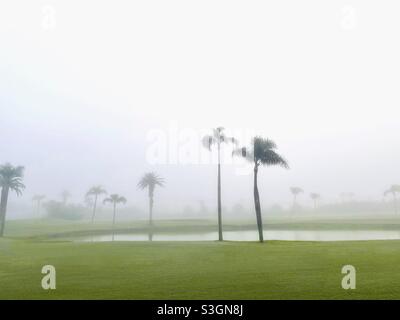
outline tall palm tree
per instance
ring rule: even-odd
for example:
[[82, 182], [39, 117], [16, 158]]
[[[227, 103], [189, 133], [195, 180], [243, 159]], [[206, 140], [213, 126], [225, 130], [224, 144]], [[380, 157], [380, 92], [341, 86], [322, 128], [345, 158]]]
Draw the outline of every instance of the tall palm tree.
[[265, 139], [258, 136], [253, 138], [252, 145], [248, 148], [244, 147], [234, 151], [234, 155], [238, 155], [243, 157], [249, 161], [254, 164], [254, 200], [257, 223], [259, 235], [259, 241], [263, 243], [263, 229], [261, 209], [258, 187], [258, 170], [260, 165], [265, 166], [274, 166], [278, 165], [284, 168], [288, 169], [289, 167], [287, 161], [280, 155], [276, 152], [277, 146], [273, 141], [269, 139]]
[[19, 197], [22, 193], [22, 190], [26, 187], [22, 182], [24, 170], [24, 167], [20, 166], [15, 167], [8, 163], [7, 163], [0, 166], [0, 185], [1, 189], [0, 208], [0, 237], [4, 236], [5, 223], [9, 191], [11, 190], [15, 192]]
[[395, 209], [395, 214], [399, 213], [398, 212], [397, 195], [397, 193], [400, 193], [400, 185], [392, 185], [389, 189], [384, 192], [384, 196], [386, 196], [390, 194], [393, 196], [394, 207]]
[[154, 191], [157, 185], [158, 186], [163, 187], [164, 185], [164, 179], [160, 177], [156, 174], [152, 172], [149, 172], [144, 175], [141, 179], [138, 184], [138, 188], [142, 190], [143, 190], [148, 187], [149, 207], [149, 225], [152, 226], [153, 222], [153, 215], [154, 195]]
[[126, 198], [121, 196], [117, 194], [111, 194], [109, 197], [104, 199], [103, 201], [104, 205], [106, 203], [112, 203], [113, 205], [113, 215], [112, 234], [112, 241], [114, 241], [114, 231], [116, 215], [116, 208], [117, 204], [121, 203], [124, 204], [127, 202]]
[[298, 187], [291, 187], [290, 190], [293, 196], [293, 210], [294, 210], [297, 204], [296, 199], [297, 201], [297, 197], [299, 194], [304, 192], [302, 188]]
[[94, 221], [96, 210], [98, 197], [103, 194], [107, 194], [107, 192], [102, 186], [98, 185], [96, 186], [94, 186], [91, 188], [89, 190], [86, 194], [86, 197], [92, 197], [94, 198], [93, 205], [93, 210], [92, 215], [91, 222], [94, 223]]
[[46, 196], [44, 195], [34, 195], [32, 199], [32, 201], [36, 202], [37, 208], [37, 216], [39, 217], [40, 215], [41, 203], [43, 199], [45, 199]]
[[320, 194], [316, 193], [311, 193], [310, 196], [314, 203], [314, 211], [317, 207], [317, 201], [321, 198]]
[[66, 190], [64, 190], [61, 194], [63, 205], [66, 205], [68, 200], [71, 196], [70, 192]]
[[224, 133], [224, 127], [219, 127], [212, 130], [214, 134], [203, 137], [203, 144], [210, 152], [212, 146], [216, 144], [218, 155], [218, 177], [217, 181], [218, 203], [218, 229], [219, 241], [223, 241], [222, 222], [222, 215], [221, 192], [221, 157], [220, 153], [221, 149], [221, 145], [224, 143], [232, 143], [237, 145], [237, 140], [232, 137], [227, 137]]

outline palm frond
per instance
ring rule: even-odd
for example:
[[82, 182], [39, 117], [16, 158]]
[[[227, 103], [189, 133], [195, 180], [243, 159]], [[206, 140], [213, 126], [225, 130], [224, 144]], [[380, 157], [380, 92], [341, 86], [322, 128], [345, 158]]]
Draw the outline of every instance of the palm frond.
[[86, 196], [99, 195], [103, 194], [107, 194], [107, 191], [100, 185], [96, 185], [98, 186], [94, 186], [87, 191]]
[[223, 143], [231, 143], [235, 145], [238, 145], [238, 140], [236, 138], [232, 137], [225, 136], [223, 133], [220, 137], [220, 142]]
[[396, 193], [400, 193], [400, 185], [392, 185], [391, 187], [384, 192], [384, 196], [386, 196], [390, 194], [395, 195]]
[[121, 196], [118, 194], [109, 194], [111, 195], [103, 200], [104, 205], [106, 203], [111, 203], [115, 204], [120, 203], [124, 203], [124, 205], [127, 201], [125, 197]]
[[320, 194], [316, 193], [311, 193], [310, 196], [313, 200], [317, 200], [321, 198]]
[[232, 155], [234, 156], [238, 156], [244, 158], [249, 161], [252, 162], [254, 161], [254, 155], [252, 149], [250, 149], [245, 147], [241, 147], [233, 150]]
[[163, 187], [165, 182], [163, 181], [165, 180], [153, 172], [148, 172], [150, 173], [146, 173], [141, 179], [138, 184], [138, 188], [141, 189], [149, 188], [152, 189], [157, 185], [161, 187]]
[[211, 146], [215, 143], [216, 143], [216, 142], [215, 138], [209, 135], [203, 137], [202, 142], [203, 146], [209, 150], [209, 151], [211, 150]]
[[253, 146], [254, 158], [255, 162], [264, 165], [269, 166], [278, 165], [283, 167], [287, 169], [289, 168], [287, 161], [280, 155], [273, 150], [277, 148], [276, 143], [269, 139], [265, 139], [261, 137], [257, 136], [253, 139]]
[[280, 166], [287, 169], [289, 168], [289, 166], [286, 160], [280, 155], [274, 151], [272, 150], [267, 149], [261, 154], [257, 157], [261, 164], [269, 166], [279, 165]]
[[304, 190], [302, 188], [298, 187], [291, 187], [290, 190], [292, 194], [296, 195], [304, 192]]
[[8, 163], [7, 163], [0, 166], [0, 187], [5, 187], [9, 188], [14, 191], [15, 191], [18, 196], [22, 194], [22, 190], [26, 187], [25, 186], [22, 182], [23, 177], [24, 173], [24, 167], [22, 166], [17, 166], [15, 167]]
[[117, 202], [120, 203], [121, 203], [125, 204], [127, 201], [127, 199], [126, 198], [121, 196], [122, 197], [119, 197]]
[[218, 128], [214, 128], [213, 131], [213, 136], [216, 140], [220, 140], [220, 137], [223, 135], [224, 127], [216, 127]]
[[113, 203], [114, 202], [112, 198], [111, 197], [107, 197], [109, 198], [105, 198], [103, 201], [103, 204], [105, 204], [109, 202], [109, 203]]

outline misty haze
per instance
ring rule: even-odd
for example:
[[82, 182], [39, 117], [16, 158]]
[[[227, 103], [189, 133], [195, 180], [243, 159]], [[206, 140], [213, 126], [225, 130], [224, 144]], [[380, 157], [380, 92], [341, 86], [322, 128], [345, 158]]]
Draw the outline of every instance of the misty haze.
[[[336, 250], [346, 249], [350, 258], [361, 247], [382, 239], [379, 245], [396, 245], [400, 237], [400, 142], [399, 125], [400, 47], [396, 41], [400, 27], [397, 13], [400, 7], [394, 0], [377, 7], [371, 0], [353, 6], [343, 2], [321, 3], [315, 1], [280, 3], [225, 1], [118, 1], [117, 5], [109, 1], [5, 1], [0, 4], [0, 250], [16, 252], [42, 242], [48, 252], [50, 257], [56, 256], [58, 242], [74, 245], [82, 251], [71, 255], [70, 270], [75, 270], [74, 260], [94, 253], [96, 248], [110, 245], [125, 259], [128, 246], [154, 269], [157, 263], [147, 256], [149, 247], [163, 252], [167, 243], [183, 247], [182, 263], [190, 263], [190, 255], [211, 243], [218, 250], [254, 250], [254, 258], [271, 259], [274, 253], [259, 250], [277, 250], [282, 255], [296, 251], [294, 246], [303, 241], [322, 255], [326, 250], [312, 247], [313, 242], [324, 242], [327, 252], [337, 258]], [[246, 291], [222, 295], [200, 285], [213, 298], [256, 298]], [[167, 298], [162, 287], [159, 292], [132, 296], [121, 293], [110, 298]], [[9, 293], [0, 292], [0, 297], [18, 297], [19, 289], [9, 289]], [[195, 272], [213, 273], [218, 267], [211, 265]], [[222, 270], [226, 256], [210, 251], [220, 260]], [[288, 298], [308, 297], [288, 290]], [[42, 297], [35, 289], [25, 297]], [[274, 262], [263, 260], [266, 271]], [[266, 249], [255, 246], [264, 241]], [[209, 298], [194, 294], [191, 298]], [[189, 298], [178, 293], [175, 298]], [[279, 251], [273, 245], [286, 247]]]

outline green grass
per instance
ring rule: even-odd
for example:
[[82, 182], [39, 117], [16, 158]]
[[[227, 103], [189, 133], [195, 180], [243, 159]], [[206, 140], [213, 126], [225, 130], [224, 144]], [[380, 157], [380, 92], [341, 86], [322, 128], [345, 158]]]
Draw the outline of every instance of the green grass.
[[[0, 243], [0, 299], [206, 299], [400, 299], [400, 274], [398, 270], [400, 264], [399, 241], [323, 242], [284, 242], [272, 241], [264, 244], [236, 242], [174, 243], [117, 242], [111, 243], [82, 243], [2, 239]], [[47, 264], [55, 265], [57, 272], [57, 289], [53, 291], [44, 291], [41, 287], [41, 267]], [[341, 267], [346, 264], [353, 264], [357, 270], [357, 290], [346, 290], [341, 289]]]
[[[261, 244], [253, 242], [125, 242], [86, 243], [67, 241], [68, 237], [85, 234], [109, 232], [110, 222], [98, 222], [93, 225], [87, 222], [71, 222], [47, 220], [8, 221], [6, 231], [6, 238], [0, 240], [0, 299], [400, 299], [400, 256], [399, 251], [400, 241], [316, 242], [294, 242], [272, 241]], [[358, 228], [380, 230], [398, 229], [398, 222], [392, 218], [384, 220], [365, 219], [361, 221], [350, 220], [344, 221], [293, 220], [271, 219], [267, 223], [270, 228], [329, 229], [345, 229], [358, 223]], [[157, 231], [162, 232], [179, 232], [199, 230], [215, 230], [215, 221], [157, 221]], [[41, 268], [46, 264], [55, 265], [57, 272], [57, 290], [47, 292], [41, 288]], [[345, 290], [341, 288], [341, 267], [347, 264], [355, 265], [357, 272], [357, 290]], [[142, 232], [146, 227], [146, 221], [118, 222], [117, 228], [121, 232]], [[225, 229], [252, 227], [250, 223], [230, 222], [225, 225]]]

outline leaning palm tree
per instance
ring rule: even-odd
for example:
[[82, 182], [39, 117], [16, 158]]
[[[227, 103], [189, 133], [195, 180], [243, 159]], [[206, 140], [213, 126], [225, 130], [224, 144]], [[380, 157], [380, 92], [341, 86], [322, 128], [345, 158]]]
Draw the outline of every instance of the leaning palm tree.
[[86, 194], [86, 196], [87, 198], [92, 197], [94, 198], [93, 205], [93, 210], [92, 215], [91, 222], [94, 223], [95, 214], [96, 214], [97, 201], [99, 196], [103, 194], [107, 194], [107, 192], [102, 186], [98, 185], [99, 186], [94, 186], [91, 188], [89, 190]]
[[222, 215], [221, 192], [221, 157], [220, 153], [221, 149], [221, 144], [226, 143], [230, 143], [237, 144], [237, 140], [232, 137], [228, 137], [223, 133], [224, 127], [219, 127], [213, 130], [213, 134], [203, 137], [203, 144], [210, 152], [212, 145], [216, 145], [218, 154], [218, 180], [217, 184], [218, 194], [218, 229], [219, 241], [223, 241], [222, 224]]
[[164, 185], [164, 179], [152, 172], [149, 172], [144, 175], [141, 179], [138, 184], [138, 188], [142, 189], [148, 188], [149, 204], [149, 225], [152, 226], [153, 222], [153, 213], [154, 195], [154, 191], [157, 185], [158, 186], [163, 187]]
[[15, 167], [8, 163], [5, 164], [0, 166], [0, 185], [1, 189], [0, 208], [0, 236], [1, 238], [4, 234], [7, 206], [9, 191], [11, 190], [15, 192], [19, 197], [22, 193], [22, 191], [25, 187], [22, 182], [24, 170], [24, 167], [20, 166]]
[[112, 241], [114, 241], [114, 232], [116, 213], [116, 208], [117, 204], [121, 203], [124, 204], [127, 202], [126, 198], [121, 196], [117, 194], [111, 194], [109, 197], [104, 199], [103, 202], [104, 204], [109, 202], [113, 204], [113, 215], [112, 234]]
[[299, 194], [304, 192], [302, 188], [298, 187], [291, 187], [290, 190], [293, 196], [293, 210], [294, 210], [297, 204], [296, 199], [297, 201], [297, 197]]
[[395, 209], [395, 214], [399, 213], [398, 212], [397, 195], [397, 193], [400, 193], [400, 185], [392, 185], [389, 189], [384, 192], [384, 196], [386, 196], [390, 194], [393, 196], [394, 207]]
[[32, 201], [36, 202], [37, 208], [37, 216], [39, 217], [40, 215], [41, 203], [43, 199], [45, 199], [46, 196], [44, 195], [34, 195], [32, 199]]
[[274, 166], [278, 165], [284, 168], [288, 169], [289, 167], [287, 161], [280, 155], [275, 151], [277, 148], [276, 144], [271, 140], [262, 138], [257, 136], [258, 137], [253, 138], [252, 144], [249, 149], [245, 147], [235, 150], [234, 153], [235, 154], [243, 157], [249, 161], [254, 164], [254, 199], [257, 223], [259, 235], [259, 241], [263, 243], [263, 229], [261, 209], [258, 187], [258, 170], [260, 165], [267, 166]]
[[321, 198], [320, 194], [316, 193], [311, 193], [310, 196], [314, 203], [314, 211], [317, 207], [317, 201]]

